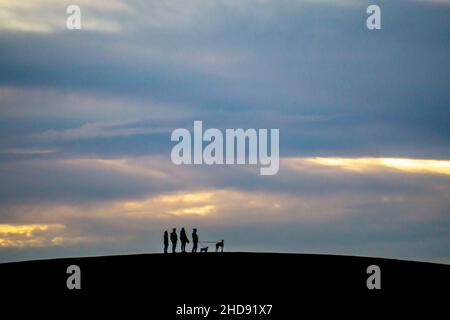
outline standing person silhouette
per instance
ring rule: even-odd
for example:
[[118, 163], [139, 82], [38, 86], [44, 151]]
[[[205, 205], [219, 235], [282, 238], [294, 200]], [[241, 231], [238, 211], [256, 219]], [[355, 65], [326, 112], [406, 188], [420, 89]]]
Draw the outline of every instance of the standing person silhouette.
[[164, 244], [164, 254], [167, 254], [168, 251], [169, 241], [168, 231], [166, 230], [165, 229], [163, 238]]
[[195, 253], [197, 252], [198, 239], [197, 230], [195, 227], [193, 230], [192, 237], [193, 245], [192, 252]]
[[170, 235], [170, 239], [172, 243], [172, 253], [175, 253], [176, 252], [176, 248], [178, 237], [176, 232], [176, 228], [173, 228], [173, 230]]
[[181, 252], [184, 253], [186, 252], [186, 244], [189, 243], [189, 239], [188, 239], [184, 228], [182, 228], [180, 232], [181, 249]]

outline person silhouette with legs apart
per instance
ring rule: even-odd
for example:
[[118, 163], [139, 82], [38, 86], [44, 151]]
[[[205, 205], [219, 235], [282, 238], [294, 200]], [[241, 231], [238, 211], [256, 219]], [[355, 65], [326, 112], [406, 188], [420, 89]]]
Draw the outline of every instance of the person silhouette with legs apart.
[[168, 250], [169, 242], [168, 230], [164, 231], [163, 242], [164, 240], [164, 254], [167, 254]]
[[192, 253], [196, 253], [197, 252], [198, 240], [197, 229], [195, 228], [193, 229], [192, 238], [193, 244]]
[[176, 248], [178, 237], [176, 232], [176, 228], [173, 228], [173, 230], [170, 235], [170, 239], [172, 243], [172, 253], [175, 253], [176, 252]]
[[182, 228], [180, 232], [181, 249], [181, 252], [184, 253], [186, 252], [186, 244], [189, 243], [189, 239], [188, 239], [184, 228]]

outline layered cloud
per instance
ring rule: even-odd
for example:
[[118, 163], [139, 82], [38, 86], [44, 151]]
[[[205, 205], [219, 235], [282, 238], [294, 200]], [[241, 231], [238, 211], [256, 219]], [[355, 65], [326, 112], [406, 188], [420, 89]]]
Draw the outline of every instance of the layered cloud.
[[[65, 28], [67, 1], [40, 0], [0, 3], [0, 261], [68, 255], [123, 253], [160, 250], [161, 231], [173, 227], [198, 227], [201, 238], [209, 240], [224, 239], [231, 250], [263, 250], [346, 253], [449, 262], [450, 194], [449, 55], [450, 6], [448, 1], [378, 1], [383, 13], [381, 32], [371, 32], [365, 28], [366, 2], [349, 0], [297, 1], [76, 1], [82, 10], [82, 30], [70, 31]], [[170, 133], [178, 127], [192, 129], [193, 120], [202, 120], [206, 128], [280, 128], [281, 172], [274, 177], [260, 177], [256, 166], [174, 166], [170, 160]]]
[[[40, 160], [39, 170], [30, 170], [38, 160], [28, 160], [13, 166], [26, 176], [31, 173], [28, 180], [23, 179], [19, 185], [9, 184], [11, 198], [2, 202], [1, 210], [3, 223], [2, 244], [4, 248], [44, 246], [74, 246], [81, 248], [95, 244], [103, 248], [125, 246], [133, 252], [141, 250], [157, 250], [161, 230], [173, 227], [198, 227], [204, 240], [227, 238], [230, 248], [256, 250], [264, 247], [283, 251], [316, 250], [323, 252], [352, 252], [356, 254], [381, 254], [387, 241], [395, 247], [406, 241], [434, 250], [436, 256], [423, 255], [434, 261], [446, 261], [444, 253], [448, 248], [444, 240], [450, 227], [448, 212], [450, 184], [447, 172], [433, 171], [437, 164], [448, 163], [443, 161], [431, 162], [430, 170], [424, 167], [423, 160], [416, 160], [422, 167], [420, 171], [393, 167], [380, 159], [288, 158], [281, 160], [281, 173], [271, 178], [270, 184], [261, 182], [263, 178], [252, 168], [233, 166], [214, 169], [203, 166], [176, 166], [159, 157], [137, 157], [125, 159], [66, 159]], [[418, 258], [415, 252], [388, 251], [384, 256]], [[19, 189], [26, 194], [14, 201], [13, 196], [20, 194]], [[271, 234], [265, 229], [272, 225], [275, 232]], [[308, 248], [302, 241], [315, 243]], [[408, 168], [413, 159], [404, 160]], [[52, 191], [47, 193], [39, 192], [40, 188]], [[49, 178], [57, 173], [58, 179]]]

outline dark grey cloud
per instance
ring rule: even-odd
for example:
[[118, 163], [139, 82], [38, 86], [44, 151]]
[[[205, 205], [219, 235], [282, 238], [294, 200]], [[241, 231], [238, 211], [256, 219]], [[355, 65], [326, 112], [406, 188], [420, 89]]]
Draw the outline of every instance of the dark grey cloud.
[[[77, 32], [64, 31], [39, 34], [1, 32], [0, 81], [1, 85], [53, 89], [65, 92], [78, 92], [139, 101], [143, 104], [150, 99], [165, 104], [185, 105], [190, 111], [190, 119], [200, 118], [212, 124], [281, 127], [284, 139], [283, 151], [287, 154], [305, 153], [314, 154], [371, 154], [384, 153], [407, 156], [448, 157], [447, 144], [449, 133], [445, 120], [450, 118], [448, 106], [450, 77], [449, 46], [450, 8], [444, 4], [397, 1], [380, 2], [383, 14], [383, 29], [376, 33], [365, 29], [365, 5], [352, 2], [346, 6], [331, 4], [315, 5], [308, 3], [302, 5], [287, 1], [255, 5], [252, 11], [248, 6], [219, 5], [200, 9], [189, 7], [191, 13], [169, 22], [170, 8], [166, 12], [156, 4], [152, 6], [137, 2], [129, 4], [138, 9], [132, 24], [130, 19], [119, 33]], [[61, 125], [59, 117], [66, 121], [66, 128], [71, 128], [64, 109], [53, 114], [54, 123], [47, 124], [48, 131]], [[153, 9], [160, 13], [161, 20], [145, 23], [144, 16]], [[328, 121], [301, 123], [304, 116], [329, 116]], [[116, 113], [115, 121], [127, 116], [127, 107], [123, 106], [122, 112]], [[84, 119], [78, 118], [78, 127], [92, 121], [88, 114]], [[176, 106], [168, 109], [168, 117], [181, 111]], [[147, 112], [143, 107], [139, 113], [145, 117]]]

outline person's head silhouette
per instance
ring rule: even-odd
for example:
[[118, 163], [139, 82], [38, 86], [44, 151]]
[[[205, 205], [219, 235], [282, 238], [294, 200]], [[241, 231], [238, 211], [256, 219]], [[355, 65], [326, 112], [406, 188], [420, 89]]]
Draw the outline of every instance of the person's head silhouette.
[[176, 232], [176, 228], [173, 228], [173, 232]]
[[194, 227], [193, 232], [196, 233], [197, 231], [196, 227], [195, 229]]

